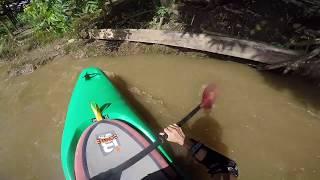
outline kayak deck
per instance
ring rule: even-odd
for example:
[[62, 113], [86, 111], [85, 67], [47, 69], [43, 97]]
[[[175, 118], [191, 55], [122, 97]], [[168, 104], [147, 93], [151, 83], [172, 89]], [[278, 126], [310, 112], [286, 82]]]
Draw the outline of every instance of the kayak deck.
[[[103, 116], [109, 119], [120, 119], [139, 130], [142, 134], [154, 142], [155, 141], [155, 137], [151, 130], [134, 111], [128, 104], [110, 80], [100, 69], [91, 67], [83, 70], [79, 77], [72, 94], [66, 117], [61, 146], [61, 157], [62, 165], [66, 180], [67, 179], [75, 179], [74, 174], [74, 160], [76, 147], [81, 134], [92, 124], [95, 117], [90, 107], [91, 102], [97, 103], [101, 110]], [[160, 151], [171, 164], [172, 160], [162, 147], [159, 147]]]
[[146, 177], [151, 178], [156, 176], [159, 179], [165, 180], [174, 179], [178, 179], [177, 175], [162, 155], [158, 151], [154, 149], [149, 153], [142, 155], [138, 154], [151, 145], [139, 132], [125, 123], [119, 120], [102, 120], [92, 125], [82, 134], [77, 146], [75, 158], [75, 175], [77, 180], [97, 179], [140, 180]]

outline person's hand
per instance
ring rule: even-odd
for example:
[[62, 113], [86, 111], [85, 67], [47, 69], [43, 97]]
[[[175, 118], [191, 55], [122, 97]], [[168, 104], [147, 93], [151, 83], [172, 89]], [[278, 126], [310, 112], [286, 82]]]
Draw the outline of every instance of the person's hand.
[[168, 136], [167, 141], [171, 142], [176, 143], [182, 146], [184, 145], [185, 137], [185, 135], [182, 130], [178, 125], [174, 124], [173, 125], [169, 125], [168, 127], [164, 129], [164, 131]]

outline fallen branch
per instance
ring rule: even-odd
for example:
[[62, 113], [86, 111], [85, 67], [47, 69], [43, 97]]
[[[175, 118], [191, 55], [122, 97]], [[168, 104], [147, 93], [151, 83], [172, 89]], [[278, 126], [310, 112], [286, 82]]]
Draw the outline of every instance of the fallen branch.
[[249, 13], [256, 17], [261, 17], [263, 16], [249, 9], [244, 10], [248, 13]]
[[318, 39], [307, 40], [299, 42], [296, 42], [289, 44], [289, 47], [294, 47], [292, 46], [297, 47], [301, 47], [315, 45], [320, 45], [320, 38], [316, 38]]
[[235, 14], [241, 15], [244, 13], [241, 11], [229, 8], [225, 6], [222, 7], [225, 9], [225, 10]]
[[320, 54], [320, 48], [316, 48], [318, 49], [315, 49], [309, 53], [298, 58], [293, 59], [280, 63], [269, 65], [267, 65], [258, 69], [263, 70], [271, 70], [275, 69], [282, 68], [286, 67], [284, 71], [283, 70], [284, 74], [285, 74], [292, 70], [296, 70], [300, 65], [315, 57]]
[[303, 58], [296, 60], [297, 61], [291, 63], [284, 71], [284, 74], [288, 73], [289, 71], [293, 71], [297, 70], [300, 66], [313, 58], [319, 55], [320, 53], [320, 48], [316, 48], [318, 49], [315, 49], [308, 54], [304, 60]]
[[194, 14], [191, 21], [190, 26], [192, 26], [196, 15]]

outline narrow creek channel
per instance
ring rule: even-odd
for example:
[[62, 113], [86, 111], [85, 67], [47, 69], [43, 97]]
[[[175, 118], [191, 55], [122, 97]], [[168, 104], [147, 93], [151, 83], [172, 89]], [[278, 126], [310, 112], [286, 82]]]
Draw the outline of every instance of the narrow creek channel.
[[[260, 73], [253, 69], [241, 64], [210, 59], [179, 56], [146, 55], [142, 56], [119, 57], [115, 58], [102, 57], [79, 60], [75, 60], [65, 57], [40, 68], [32, 74], [11, 78], [7, 76], [5, 64], [0, 66], [0, 179], [8, 180], [13, 179], [63, 179], [60, 161], [60, 141], [69, 100], [78, 75], [82, 69], [91, 66], [96, 66], [114, 76], [115, 83], [142, 117], [157, 131], [169, 124], [177, 121], [193, 108], [199, 102], [201, 89], [206, 83], [215, 82], [219, 89], [219, 95], [215, 108], [209, 113], [200, 112], [184, 128], [187, 135], [203, 142], [237, 161], [240, 168], [240, 179], [251, 180], [292, 179], [302, 179], [315, 180], [320, 178], [320, 91], [309, 85], [299, 80], [270, 74]], [[173, 145], [169, 147], [183, 170], [189, 173], [191, 177], [198, 179], [210, 179], [207, 175], [205, 170], [191, 161], [184, 150]]]

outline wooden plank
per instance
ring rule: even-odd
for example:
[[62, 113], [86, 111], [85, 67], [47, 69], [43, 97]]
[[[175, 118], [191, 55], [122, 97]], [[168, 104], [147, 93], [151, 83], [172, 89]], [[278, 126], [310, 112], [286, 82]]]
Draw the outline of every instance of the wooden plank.
[[231, 56], [263, 63], [272, 64], [290, 60], [294, 59], [300, 55], [300, 53], [293, 51], [274, 47], [266, 44], [245, 40], [227, 37], [202, 34], [195, 34], [176, 32], [159, 30], [141, 29], [125, 29], [121, 30], [109, 29], [101, 29], [97, 30], [90, 30], [88, 34], [88, 38], [103, 40], [123, 40], [128, 41], [149, 43], [153, 43], [172, 46], [186, 48], [214, 53]]

